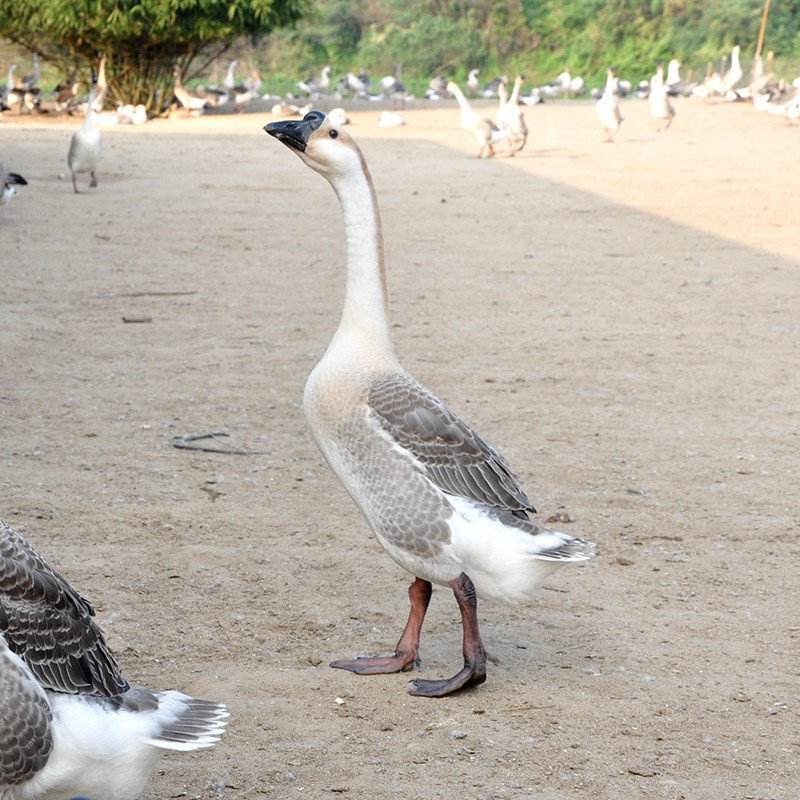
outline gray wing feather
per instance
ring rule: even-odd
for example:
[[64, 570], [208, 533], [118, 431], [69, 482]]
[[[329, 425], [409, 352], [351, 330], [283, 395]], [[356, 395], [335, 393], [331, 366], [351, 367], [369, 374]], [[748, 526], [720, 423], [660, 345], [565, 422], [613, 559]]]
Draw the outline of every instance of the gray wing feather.
[[0, 633], [4, 636], [10, 650], [21, 657], [42, 686], [53, 691], [112, 696], [126, 691], [128, 687], [98, 625], [93, 620], [94, 608], [43, 560], [22, 535], [0, 520]]
[[2, 636], [0, 636], [0, 794], [3, 787], [14, 786], [32, 778], [47, 762], [53, 745], [50, 725], [52, 718], [52, 713], [46, 697], [33, 678], [19, 661], [12, 656]]
[[408, 451], [424, 469], [430, 480], [444, 492], [469, 498], [492, 507], [508, 510], [521, 517], [535, 510], [510, 468], [500, 453], [473, 431], [435, 396], [407, 375], [399, 372], [380, 377], [371, 384], [368, 399], [368, 406], [381, 427], [398, 446]]

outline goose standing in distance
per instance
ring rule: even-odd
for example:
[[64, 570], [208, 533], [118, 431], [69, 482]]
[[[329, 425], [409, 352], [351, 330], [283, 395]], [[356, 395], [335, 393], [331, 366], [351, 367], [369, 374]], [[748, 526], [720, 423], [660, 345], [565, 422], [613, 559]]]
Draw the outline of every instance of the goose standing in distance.
[[528, 137], [528, 130], [519, 100], [520, 91], [524, 78], [521, 76], [517, 76], [510, 96], [507, 95], [505, 84], [501, 84], [498, 90], [500, 99], [497, 116], [497, 120], [500, 130], [505, 136], [509, 145], [509, 155], [513, 156], [524, 148]]
[[0, 165], [0, 205], [4, 205], [10, 202], [12, 198], [16, 195], [16, 186], [23, 185], [27, 185], [25, 178], [14, 172], [7, 172], [1, 162]]
[[347, 286], [341, 321], [329, 345], [307, 380], [302, 402], [308, 425], [326, 460], [356, 502], [389, 556], [416, 577], [408, 590], [412, 609], [394, 654], [385, 657], [335, 661], [330, 665], [362, 675], [406, 671], [417, 663], [421, 628], [434, 583], [451, 587], [460, 610], [463, 627], [463, 669], [447, 680], [413, 680], [408, 691], [416, 696], [439, 697], [486, 680], [486, 655], [478, 629], [477, 596], [513, 602], [531, 601], [536, 586], [559, 565], [591, 559], [595, 545], [540, 526], [528, 516], [534, 509], [503, 457], [400, 366], [391, 342], [382, 234], [376, 196], [364, 157], [347, 131], [333, 126], [323, 113], [314, 110], [302, 120], [268, 123], [264, 129], [295, 152], [304, 163], [329, 181], [342, 206], [346, 236]]
[[486, 157], [494, 157], [494, 145], [506, 137], [493, 122], [474, 111], [460, 89], [453, 81], [447, 83], [447, 91], [455, 97], [459, 105], [461, 122], [461, 127], [472, 135], [480, 146], [477, 157], [482, 158], [486, 152]]
[[211, 105], [206, 98], [194, 95], [185, 88], [182, 82], [182, 73], [179, 65], [175, 64], [173, 68], [174, 82], [173, 92], [181, 107], [191, 115], [198, 116]]
[[72, 176], [72, 183], [75, 194], [79, 193], [76, 178], [78, 174], [90, 173], [90, 187], [94, 189], [98, 185], [96, 173], [101, 154], [101, 135], [99, 130], [94, 124], [96, 88], [96, 81], [93, 76], [85, 117], [82, 125], [72, 136], [67, 160]]
[[618, 79], [610, 68], [607, 72], [607, 81], [602, 95], [596, 104], [596, 112], [599, 120], [606, 134], [606, 142], [614, 142], [613, 134], [617, 132], [623, 120], [620, 110], [618, 98]]
[[176, 691], [157, 692], [128, 685], [95, 620], [93, 607], [53, 570], [22, 535], [0, 520], [0, 797], [4, 800], [63, 800], [83, 796], [94, 799], [138, 800], [164, 750], [187, 751], [208, 747], [220, 740], [229, 715], [224, 705], [196, 699]]
[[477, 96], [480, 89], [480, 83], [478, 77], [480, 70], [477, 68], [470, 70], [467, 78], [467, 88], [471, 96]]
[[662, 123], [664, 124], [663, 131], [669, 128], [675, 116], [675, 111], [670, 101], [664, 82], [663, 67], [659, 65], [656, 74], [652, 77], [650, 81], [648, 101], [651, 114], [656, 121], [658, 131], [662, 132]]

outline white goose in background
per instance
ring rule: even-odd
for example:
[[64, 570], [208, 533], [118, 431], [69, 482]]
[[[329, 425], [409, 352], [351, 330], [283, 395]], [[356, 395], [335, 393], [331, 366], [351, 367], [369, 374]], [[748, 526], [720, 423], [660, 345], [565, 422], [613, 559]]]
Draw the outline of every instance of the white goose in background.
[[522, 76], [517, 76], [510, 96], [509, 97], [504, 83], [498, 89], [500, 100], [497, 115], [497, 120], [500, 131], [504, 134], [509, 145], [509, 155], [513, 156], [524, 148], [528, 135], [528, 130], [522, 108], [519, 103], [520, 90], [524, 80]]
[[659, 65], [656, 74], [650, 79], [650, 89], [648, 99], [650, 111], [652, 116], [656, 121], [658, 131], [665, 130], [669, 128], [675, 115], [675, 111], [670, 101], [664, 84], [663, 67]]
[[53, 570], [22, 535], [0, 520], [0, 797], [4, 800], [66, 800], [77, 797], [138, 800], [165, 750], [188, 751], [208, 747], [220, 740], [229, 716], [224, 705], [196, 699], [176, 691], [157, 692], [128, 685], [95, 620], [92, 606]]
[[330, 65], [325, 65], [317, 78], [312, 77], [304, 81], [299, 81], [297, 85], [299, 89], [310, 97], [316, 98], [321, 93], [327, 93], [331, 85], [331, 75], [332, 69]]
[[15, 79], [14, 74], [18, 65], [11, 63], [9, 67], [5, 84], [3, 88], [1, 101], [0, 105], [4, 108], [10, 109], [13, 104], [22, 103], [22, 97], [15, 87]]
[[93, 104], [93, 111], [100, 113], [103, 109], [108, 89], [108, 85], [106, 77], [106, 57], [104, 54], [100, 60], [97, 76], [96, 85], [96, 92]]
[[472, 109], [459, 87], [451, 80], [446, 87], [448, 92], [454, 96], [459, 104], [461, 121], [461, 127], [472, 135], [480, 147], [477, 157], [482, 158], [485, 152], [488, 158], [494, 156], [494, 145], [505, 138], [494, 123], [489, 119], [480, 115]]
[[327, 461], [359, 507], [388, 554], [415, 577], [409, 591], [412, 610], [394, 654], [386, 657], [334, 661], [331, 666], [363, 675], [411, 670], [418, 658], [420, 631], [434, 583], [452, 588], [462, 616], [464, 668], [447, 680], [415, 680], [409, 685], [411, 694], [430, 697], [446, 695], [486, 680], [486, 656], [478, 628], [477, 595], [512, 602], [529, 602], [543, 579], [562, 564], [589, 560], [594, 554], [593, 544], [543, 527], [528, 517], [534, 509], [502, 455], [402, 368], [392, 346], [380, 219], [374, 189], [364, 158], [346, 129], [335, 128], [320, 111], [313, 111], [302, 120], [268, 123], [264, 129], [297, 153], [303, 162], [330, 182], [343, 209], [347, 257], [347, 285], [341, 321], [322, 359], [315, 366], [306, 383], [303, 405], [308, 425]]
[[[378, 123], [378, 127], [385, 128], [392, 128], [405, 126], [406, 122], [404, 117], [399, 113], [391, 111], [382, 111], [379, 116]], [[329, 113], [329, 117], [332, 125], [336, 124]]]
[[[344, 108], [340, 107], [335, 107], [327, 114], [332, 123], [338, 127], [348, 125], [350, 124], [350, 120]], [[299, 114], [299, 108], [298, 110], [298, 116]]]
[[96, 81], [93, 76], [85, 117], [82, 125], [72, 136], [67, 160], [72, 176], [72, 184], [75, 193], [79, 193], [76, 178], [78, 174], [90, 173], [90, 187], [95, 188], [98, 184], [96, 172], [101, 156], [101, 137], [100, 130], [94, 125], [96, 88]]
[[722, 92], [723, 96], [730, 100], [738, 99], [738, 96], [734, 90], [741, 80], [743, 76], [743, 71], [741, 67], [739, 58], [740, 50], [738, 45], [732, 48], [730, 69], [724, 75], [722, 79]]
[[597, 116], [606, 134], [606, 142], [614, 142], [613, 135], [618, 131], [623, 119], [619, 106], [618, 93], [618, 80], [611, 69], [608, 69], [605, 87], [602, 95], [595, 106]]
[[10, 202], [12, 198], [17, 194], [16, 186], [20, 186], [27, 185], [25, 178], [14, 172], [7, 172], [1, 162], [0, 165], [0, 205], [4, 205]]
[[480, 90], [480, 83], [478, 77], [480, 70], [476, 68], [469, 71], [467, 79], [467, 88], [472, 97], [477, 96]]
[[691, 80], [692, 71], [689, 72], [689, 79], [685, 80], [681, 79], [680, 72], [680, 63], [677, 59], [673, 59], [668, 63], [667, 74], [664, 82], [667, 93], [671, 96], [682, 96], [687, 97], [691, 95], [697, 84]]
[[16, 88], [22, 98], [20, 112], [24, 111], [31, 112], [41, 109], [41, 90], [37, 85], [41, 77], [41, 69], [38, 56], [35, 52], [32, 57], [33, 67], [32, 72], [25, 75], [19, 82]]

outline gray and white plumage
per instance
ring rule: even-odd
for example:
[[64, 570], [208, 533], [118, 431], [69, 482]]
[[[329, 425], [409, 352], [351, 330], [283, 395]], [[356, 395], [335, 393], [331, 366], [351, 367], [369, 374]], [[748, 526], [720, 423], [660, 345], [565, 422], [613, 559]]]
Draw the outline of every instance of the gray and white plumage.
[[213, 745], [221, 737], [229, 714], [223, 705], [195, 699], [176, 691], [157, 692], [128, 685], [95, 620], [93, 608], [60, 574], [51, 568], [22, 535], [0, 520], [0, 799], [5, 800], [60, 800], [81, 795], [96, 799], [132, 800], [139, 797], [163, 750], [191, 750]]
[[0, 205], [7, 204], [17, 194], [16, 186], [27, 185], [27, 180], [17, 173], [7, 171], [1, 162], [0, 164]]
[[91, 175], [89, 186], [93, 188], [97, 186], [96, 171], [98, 167], [102, 151], [100, 130], [94, 124], [95, 107], [97, 92], [97, 82], [93, 81], [89, 96], [84, 122], [78, 130], [74, 132], [71, 138], [67, 161], [71, 172], [74, 192], [78, 193], [76, 175], [87, 173]]

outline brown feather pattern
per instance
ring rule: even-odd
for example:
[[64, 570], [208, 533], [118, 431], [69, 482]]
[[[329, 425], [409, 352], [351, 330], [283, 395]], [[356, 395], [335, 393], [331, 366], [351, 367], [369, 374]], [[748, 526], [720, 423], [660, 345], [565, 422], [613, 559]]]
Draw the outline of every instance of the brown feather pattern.
[[368, 405], [383, 429], [400, 447], [408, 451], [424, 469], [430, 480], [444, 492], [465, 497], [494, 508], [509, 510], [519, 517], [527, 518], [527, 512], [536, 512], [503, 456], [454, 414], [434, 395], [405, 373], [392, 373], [376, 379], [370, 387]]
[[0, 635], [0, 788], [17, 785], [31, 778], [47, 762], [53, 745], [50, 724], [52, 713], [46, 698], [36, 687], [34, 682], [21, 666], [10, 657], [6, 643]]
[[23, 659], [42, 686], [53, 691], [111, 696], [124, 692], [130, 687], [120, 673], [119, 667], [93, 617], [94, 608], [46, 563], [22, 535], [0, 520], [0, 631], [11, 650]]

